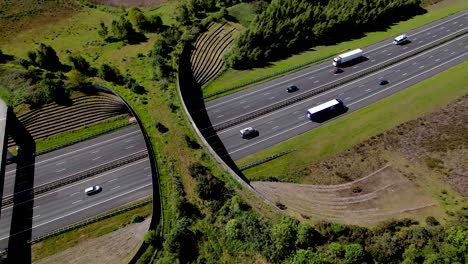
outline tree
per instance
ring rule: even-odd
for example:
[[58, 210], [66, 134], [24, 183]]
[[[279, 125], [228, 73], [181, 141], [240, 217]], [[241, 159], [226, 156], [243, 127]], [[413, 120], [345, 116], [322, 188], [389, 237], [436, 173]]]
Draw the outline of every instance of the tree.
[[295, 242], [297, 239], [297, 233], [298, 221], [292, 219], [288, 217], [283, 217], [280, 223], [273, 225], [271, 232], [271, 237], [274, 249], [274, 255], [270, 257], [274, 260], [280, 260], [290, 255], [295, 248]]
[[95, 76], [96, 74], [96, 69], [92, 67], [88, 61], [80, 55], [73, 55], [73, 54], [69, 56], [69, 60], [72, 64], [73, 68], [80, 72], [81, 73], [90, 76]]
[[351, 264], [354, 263], [362, 263], [363, 260], [365, 256], [364, 250], [360, 244], [350, 244], [345, 246], [345, 256], [346, 262]]
[[293, 264], [325, 264], [330, 263], [325, 256], [322, 255], [317, 253], [312, 252], [310, 249], [304, 250], [305, 249], [300, 249], [298, 250], [297, 250], [294, 256], [290, 259], [288, 263]]
[[156, 230], [150, 230], [145, 234], [144, 239], [144, 241], [149, 244], [156, 244], [156, 242], [160, 239], [158, 234]]
[[304, 223], [300, 223], [298, 226], [296, 244], [297, 248], [301, 248], [305, 249], [312, 246], [317, 243], [318, 242], [316, 241], [320, 239], [320, 235], [313, 227], [309, 225]]
[[99, 77], [107, 81], [116, 83], [117, 84], [123, 84], [123, 78], [119, 70], [115, 67], [111, 65], [104, 63], [103, 63], [99, 69], [98, 74]]
[[34, 51], [28, 51], [27, 55], [30, 61], [30, 64], [50, 71], [57, 71], [61, 70], [62, 66], [62, 65], [55, 51], [52, 47], [45, 44], [41, 43], [38, 48]]
[[104, 24], [105, 23], [101, 21], [100, 24], [100, 29], [98, 31], [99, 36], [104, 39], [106, 39], [108, 35], [109, 31], [108, 32], [108, 27]]

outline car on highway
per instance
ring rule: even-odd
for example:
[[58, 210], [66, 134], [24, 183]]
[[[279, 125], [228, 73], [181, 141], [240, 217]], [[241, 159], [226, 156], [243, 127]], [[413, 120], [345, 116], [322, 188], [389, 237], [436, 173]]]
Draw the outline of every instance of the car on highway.
[[343, 69], [341, 68], [336, 68], [331, 72], [334, 74], [338, 74], [343, 72]]
[[385, 85], [389, 83], [389, 81], [387, 80], [381, 80], [380, 83], [380, 85]]
[[100, 192], [102, 189], [101, 187], [96, 185], [96, 186], [89, 187], [84, 190], [84, 193], [87, 195], [92, 195]]
[[255, 128], [249, 127], [245, 128], [240, 130], [240, 131], [242, 138], [247, 139], [254, 138], [252, 137], [258, 136], [259, 133]]
[[408, 42], [408, 36], [404, 34], [403, 34], [401, 35], [400, 35], [395, 38], [394, 39], [393, 44], [398, 45], [406, 42], [407, 40]]
[[290, 93], [294, 92], [298, 90], [299, 90], [297, 86], [293, 85], [289, 85], [286, 89], [287, 92]]

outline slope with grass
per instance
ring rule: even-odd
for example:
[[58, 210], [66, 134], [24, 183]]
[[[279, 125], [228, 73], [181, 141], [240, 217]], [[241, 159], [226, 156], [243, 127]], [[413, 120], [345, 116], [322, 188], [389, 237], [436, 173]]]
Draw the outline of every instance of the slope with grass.
[[231, 45], [233, 41], [233, 35], [237, 32], [234, 26], [229, 23], [220, 24], [214, 23], [209, 26], [207, 31], [200, 35], [195, 42], [191, 57], [192, 72], [195, 80], [201, 87], [208, 82], [221, 72], [224, 67], [223, 54]]

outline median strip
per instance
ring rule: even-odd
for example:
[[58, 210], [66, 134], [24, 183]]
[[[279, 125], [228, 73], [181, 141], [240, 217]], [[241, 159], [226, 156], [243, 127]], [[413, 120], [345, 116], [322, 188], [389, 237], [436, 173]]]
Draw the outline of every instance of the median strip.
[[118, 159], [96, 167], [71, 175], [48, 183], [37, 186], [33, 188], [16, 193], [12, 195], [5, 196], [2, 200], [2, 208], [13, 204], [15, 195], [18, 195], [24, 192], [29, 192], [29, 194], [34, 196], [45, 193], [52, 190], [75, 182], [97, 175], [110, 170], [136, 161], [148, 157], [148, 152], [146, 150]]

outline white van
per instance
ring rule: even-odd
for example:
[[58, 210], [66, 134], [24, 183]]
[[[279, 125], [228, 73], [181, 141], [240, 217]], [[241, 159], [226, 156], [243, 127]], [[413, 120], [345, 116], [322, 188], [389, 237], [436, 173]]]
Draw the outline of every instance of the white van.
[[400, 35], [395, 38], [394, 39], [393, 44], [394, 44], [398, 45], [407, 41], [408, 37], [407, 35], [403, 34], [401, 35]]

